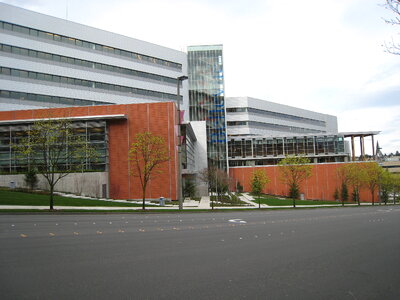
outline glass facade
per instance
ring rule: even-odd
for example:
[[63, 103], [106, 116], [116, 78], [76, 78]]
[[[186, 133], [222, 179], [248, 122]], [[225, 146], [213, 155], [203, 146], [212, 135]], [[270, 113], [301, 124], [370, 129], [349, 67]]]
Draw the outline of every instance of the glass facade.
[[318, 162], [328, 162], [343, 161], [344, 157], [349, 155], [345, 151], [343, 136], [331, 135], [333, 136], [304, 136], [288, 137], [266, 138], [262, 137], [252, 138], [250, 137], [238, 139], [238, 138], [229, 140], [228, 145], [228, 154], [230, 161], [230, 166], [266, 165], [276, 164], [282, 158], [288, 155], [299, 155], [318, 159]]
[[221, 169], [227, 169], [227, 139], [225, 110], [224, 87], [223, 54], [222, 45], [212, 45], [208, 46], [192, 46], [188, 47], [188, 61], [189, 93], [189, 108], [190, 120], [195, 121], [206, 121], [207, 135], [207, 147], [208, 165], [217, 167]]
[[[0, 174], [13, 174], [24, 173], [28, 170], [29, 160], [19, 157], [16, 153], [13, 145], [18, 144], [28, 136], [30, 128], [30, 125], [26, 124], [27, 125], [0, 125]], [[105, 121], [81, 121], [72, 123], [74, 134], [75, 134], [81, 137], [97, 151], [97, 158], [87, 158], [84, 166], [84, 171], [103, 171], [107, 170], [108, 152], [107, 126]], [[72, 161], [62, 160], [58, 168], [64, 170], [69, 168], [70, 164], [75, 163]]]

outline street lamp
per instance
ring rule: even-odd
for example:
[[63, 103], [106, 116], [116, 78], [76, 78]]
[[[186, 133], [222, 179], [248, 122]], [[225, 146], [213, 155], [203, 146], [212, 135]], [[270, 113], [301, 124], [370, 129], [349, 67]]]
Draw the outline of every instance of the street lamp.
[[181, 152], [182, 147], [181, 142], [181, 124], [180, 95], [180, 85], [183, 81], [188, 79], [188, 77], [186, 76], [181, 76], [177, 78], [177, 98], [178, 120], [178, 176], [177, 180], [178, 186], [178, 194], [179, 210], [183, 209], [182, 188], [182, 173], [181, 154], [182, 150]]

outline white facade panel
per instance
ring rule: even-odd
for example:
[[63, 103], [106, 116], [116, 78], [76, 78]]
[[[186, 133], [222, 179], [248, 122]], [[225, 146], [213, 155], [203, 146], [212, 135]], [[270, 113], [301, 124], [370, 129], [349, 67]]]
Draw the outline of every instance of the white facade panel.
[[[59, 41], [53, 40], [16, 31], [0, 26], [0, 43], [7, 45], [103, 64], [161, 76], [168, 77], [171, 82], [162, 81], [162, 77], [158, 79], [132, 75], [72, 64], [73, 63], [61, 62], [0, 51], [0, 66], [13, 69], [17, 69], [66, 77], [123, 86], [160, 93], [169, 94], [169, 97], [146, 96], [109, 90], [42, 81], [34, 79], [22, 78], [6, 75], [0, 75], [0, 89], [8, 91], [30, 93], [120, 104], [125, 103], [170, 101], [176, 99], [177, 87], [173, 81], [178, 77], [187, 74], [187, 57], [186, 53], [135, 39], [57, 18], [30, 11], [2, 3], [0, 3], [0, 21], [27, 27], [63, 36], [139, 54], [139, 58], [127, 57], [114, 53], [83, 47], [77, 43], [72, 45]], [[23, 107], [33, 105], [39, 105], [39, 103], [32, 103], [19, 99], [7, 99], [3, 98], [0, 102], [3, 108], [7, 102], [13, 107]], [[188, 92], [187, 83], [184, 82], [180, 92], [183, 97], [182, 109], [188, 112]], [[166, 61], [183, 66], [180, 70], [172, 65], [168, 66], [161, 62]], [[43, 103], [43, 107], [53, 107], [54, 103]], [[141, 61], [140, 57], [148, 57]], [[184, 117], [188, 120], [188, 114]]]
[[[308, 133], [322, 134], [326, 133], [333, 134], [337, 134], [337, 118], [334, 116], [315, 112], [286, 105], [276, 103], [269, 101], [246, 97], [227, 97], [226, 102], [228, 129], [228, 135], [232, 136], [248, 134], [253, 135], [273, 136], [304, 135]], [[239, 108], [237, 112], [233, 112], [232, 109]], [[237, 124], [233, 122], [238, 122], [243, 124]], [[244, 111], [240, 111], [242, 107]]]

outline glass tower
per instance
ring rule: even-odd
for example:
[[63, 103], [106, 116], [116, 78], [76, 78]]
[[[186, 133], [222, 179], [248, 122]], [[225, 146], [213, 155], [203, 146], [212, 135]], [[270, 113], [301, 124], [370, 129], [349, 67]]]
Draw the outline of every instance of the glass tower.
[[190, 120], [195, 121], [206, 121], [207, 135], [207, 147], [208, 165], [227, 170], [227, 140], [225, 111], [224, 88], [223, 56], [222, 45], [208, 45], [204, 46], [188, 46], [188, 66], [189, 88], [189, 108]]

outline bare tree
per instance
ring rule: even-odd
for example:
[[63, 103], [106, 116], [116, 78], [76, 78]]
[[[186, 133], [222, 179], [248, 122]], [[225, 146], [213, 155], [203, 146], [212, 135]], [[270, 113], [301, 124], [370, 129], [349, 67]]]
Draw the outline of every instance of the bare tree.
[[[385, 7], [394, 13], [394, 18], [389, 19], [385, 20], [387, 24], [396, 25], [400, 25], [400, 0], [385, 0], [386, 4], [385, 3]], [[400, 43], [393, 40], [385, 44], [385, 47], [387, 52], [392, 53], [390, 54], [400, 55]]]
[[30, 127], [23, 138], [15, 144], [13, 146], [22, 163], [26, 163], [31, 168], [35, 168], [46, 180], [48, 184], [50, 192], [50, 210], [53, 210], [54, 202], [54, 188], [59, 181], [73, 172], [82, 171], [86, 163], [91, 160], [95, 160], [97, 155], [96, 151], [87, 143], [86, 138], [75, 133], [71, 121], [64, 118], [47, 118], [37, 120]]

